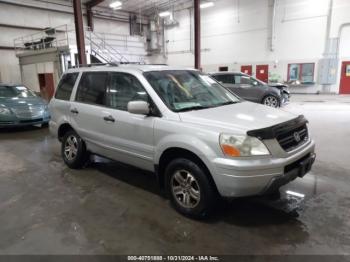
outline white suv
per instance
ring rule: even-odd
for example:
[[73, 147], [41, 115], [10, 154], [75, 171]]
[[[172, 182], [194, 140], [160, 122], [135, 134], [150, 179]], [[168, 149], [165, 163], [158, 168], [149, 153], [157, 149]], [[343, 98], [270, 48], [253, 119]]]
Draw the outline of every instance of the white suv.
[[175, 208], [183, 214], [198, 217], [206, 215], [212, 208], [218, 196], [229, 197], [238, 197], [267, 194], [276, 191], [283, 185], [299, 177], [303, 177], [311, 168], [315, 158], [314, 143], [308, 135], [307, 120], [303, 117], [265, 106], [244, 101], [232, 94], [210, 77], [195, 70], [174, 68], [166, 66], [122, 66], [106, 66], [81, 68], [68, 70], [62, 77], [54, 97], [48, 105], [51, 113], [50, 130], [62, 143], [62, 156], [65, 163], [72, 168], [82, 168], [90, 152], [156, 173], [161, 187], [167, 192]]

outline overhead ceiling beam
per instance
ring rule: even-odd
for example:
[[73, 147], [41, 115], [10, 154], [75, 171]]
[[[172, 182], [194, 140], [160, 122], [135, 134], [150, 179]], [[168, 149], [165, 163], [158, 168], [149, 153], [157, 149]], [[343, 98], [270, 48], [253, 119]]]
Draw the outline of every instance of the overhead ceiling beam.
[[92, 0], [86, 3], [86, 5], [87, 7], [92, 8], [100, 4], [101, 3], [105, 1], [103, 0]]
[[87, 13], [87, 22], [88, 26], [92, 32], [94, 29], [93, 15], [92, 8], [103, 2], [105, 0], [92, 0], [86, 3]]

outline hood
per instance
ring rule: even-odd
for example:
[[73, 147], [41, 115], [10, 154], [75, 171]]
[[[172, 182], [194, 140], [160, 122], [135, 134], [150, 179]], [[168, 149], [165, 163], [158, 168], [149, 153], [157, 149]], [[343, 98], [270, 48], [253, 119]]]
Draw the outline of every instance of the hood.
[[246, 133], [247, 131], [269, 127], [297, 118], [297, 115], [278, 109], [250, 102], [241, 102], [236, 104], [201, 110], [179, 113], [182, 121], [186, 123], [194, 124], [213, 129], [218, 129], [222, 132]]
[[0, 106], [3, 106], [11, 108], [20, 107], [31, 106], [35, 106], [46, 105], [46, 103], [42, 98], [38, 97], [16, 98], [18, 97], [10, 98], [1, 98], [0, 96]]

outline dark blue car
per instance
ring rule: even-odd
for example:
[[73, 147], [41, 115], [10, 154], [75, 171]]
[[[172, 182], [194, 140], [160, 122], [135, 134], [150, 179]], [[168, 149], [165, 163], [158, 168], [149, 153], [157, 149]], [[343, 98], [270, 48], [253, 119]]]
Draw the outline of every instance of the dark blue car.
[[3, 127], [21, 126], [30, 125], [37, 125], [39, 124], [44, 125], [48, 123], [50, 119], [50, 115], [48, 110], [47, 103], [40, 97], [39, 97], [33, 92], [24, 86], [20, 85], [0, 84], [0, 128]]

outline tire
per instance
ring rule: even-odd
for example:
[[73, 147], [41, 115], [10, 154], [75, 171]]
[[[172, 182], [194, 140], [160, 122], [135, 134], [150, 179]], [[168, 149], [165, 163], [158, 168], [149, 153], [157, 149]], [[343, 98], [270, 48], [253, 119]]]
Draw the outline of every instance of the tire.
[[268, 95], [264, 97], [262, 101], [262, 104], [275, 108], [281, 107], [280, 106], [281, 102], [279, 98], [273, 95]]
[[212, 211], [217, 198], [217, 194], [209, 178], [206, 170], [195, 162], [185, 158], [178, 158], [171, 161], [165, 169], [166, 181], [166, 189], [172, 204], [178, 212], [186, 216], [199, 219], [209, 216]]
[[66, 165], [70, 168], [74, 169], [78, 169], [82, 168], [87, 161], [88, 157], [89, 156], [84, 142], [76, 132], [72, 130], [71, 130], [67, 132], [66, 132], [62, 140], [61, 149], [61, 154], [64, 161]]

